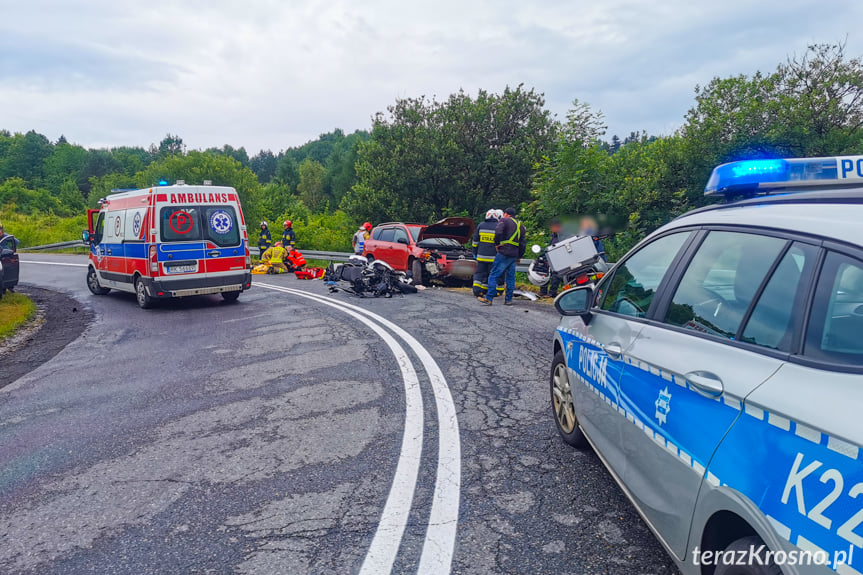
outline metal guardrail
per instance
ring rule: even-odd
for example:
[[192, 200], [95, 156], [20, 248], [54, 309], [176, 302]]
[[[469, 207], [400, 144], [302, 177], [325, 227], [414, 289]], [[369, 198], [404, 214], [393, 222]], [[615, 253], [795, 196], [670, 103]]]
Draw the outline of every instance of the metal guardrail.
[[[303, 255], [308, 259], [313, 259], [335, 261], [345, 262], [354, 254], [342, 252], [302, 250]], [[63, 249], [73, 247], [85, 247], [85, 245], [81, 240], [77, 241], [63, 242], [38, 246], [34, 246], [20, 249], [25, 252], [30, 251], [48, 251], [58, 249]], [[517, 271], [522, 272], [526, 272], [533, 259], [520, 259], [517, 265]], [[261, 251], [256, 247], [250, 247], [250, 252], [252, 255], [259, 256]]]
[[63, 249], [71, 247], [85, 247], [85, 244], [80, 240], [75, 241], [63, 242], [38, 246], [26, 247], [19, 247], [19, 250], [24, 251], [48, 251], [54, 249]]

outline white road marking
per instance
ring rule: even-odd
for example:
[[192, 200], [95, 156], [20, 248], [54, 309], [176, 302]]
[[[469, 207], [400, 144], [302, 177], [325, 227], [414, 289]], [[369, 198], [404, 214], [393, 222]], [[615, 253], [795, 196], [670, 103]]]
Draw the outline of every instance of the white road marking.
[[[449, 573], [453, 556], [458, 520], [461, 472], [460, 437], [455, 406], [447, 383], [439, 366], [422, 344], [402, 328], [379, 315], [354, 305], [339, 301], [335, 305], [350, 309], [375, 319], [401, 338], [421, 360], [431, 382], [436, 404], [438, 420], [438, 462], [430, 516], [417, 574], [422, 575]], [[331, 305], [335, 304], [332, 299], [300, 290], [256, 282], [255, 285], [313, 299]]]
[[89, 265], [87, 264], [60, 262], [39, 261], [19, 259], [20, 263], [34, 264], [47, 265], [64, 266], [77, 267], [86, 267]]
[[[419, 382], [414, 368], [408, 355], [389, 332], [371, 320], [335, 302], [320, 301], [353, 317], [371, 329], [385, 341], [396, 357], [403, 374], [406, 399], [405, 424], [400, 454], [391, 488], [375, 534], [360, 571], [361, 574], [371, 574], [390, 573], [397, 555], [408, 520], [417, 482], [422, 450], [424, 423], [422, 397]], [[287, 288], [256, 283], [256, 286], [287, 293]], [[312, 294], [291, 294], [319, 301]]]

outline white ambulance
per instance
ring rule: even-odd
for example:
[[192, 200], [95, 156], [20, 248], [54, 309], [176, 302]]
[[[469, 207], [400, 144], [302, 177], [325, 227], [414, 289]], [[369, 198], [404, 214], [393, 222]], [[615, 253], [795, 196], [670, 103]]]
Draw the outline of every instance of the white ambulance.
[[247, 231], [238, 195], [234, 188], [208, 185], [192, 186], [179, 179], [175, 185], [112, 193], [103, 201], [99, 210], [88, 210], [88, 230], [83, 233], [84, 242], [90, 246], [90, 260], [87, 275], [87, 286], [95, 295], [104, 295], [112, 289], [134, 293], [141, 308], [149, 308], [156, 299], [220, 293], [226, 301], [232, 302], [251, 286], [250, 259]]

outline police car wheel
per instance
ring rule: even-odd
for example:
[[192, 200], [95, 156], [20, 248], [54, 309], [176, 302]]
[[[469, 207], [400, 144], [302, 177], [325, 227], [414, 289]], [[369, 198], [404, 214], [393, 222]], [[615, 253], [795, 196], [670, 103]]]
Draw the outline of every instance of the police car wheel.
[[228, 292], [222, 292], [221, 295], [224, 301], [231, 303], [237, 301], [240, 294], [240, 291], [232, 291]]
[[580, 429], [575, 415], [572, 391], [569, 381], [563, 352], [559, 351], [555, 356], [552, 364], [550, 385], [553, 413], [558, 432], [566, 443], [574, 447], [582, 448], [588, 445], [586, 438]]
[[105, 288], [100, 285], [98, 278], [94, 269], [93, 268], [89, 268], [87, 276], [87, 285], [89, 290], [95, 295], [104, 295], [110, 292], [110, 288]]
[[[722, 558], [729, 557], [728, 561], [717, 560], [714, 575], [781, 575], [782, 571], [779, 566], [775, 565], [772, 560], [768, 561], [766, 556], [767, 548], [759, 536], [749, 536], [734, 541], [725, 548]], [[759, 556], [761, 560], [749, 560], [751, 548], [753, 554]], [[733, 565], [725, 563], [732, 563], [731, 558], [743, 560], [733, 562], [738, 564]], [[756, 552], [762, 547], [760, 554]]]
[[137, 303], [143, 309], [149, 309], [152, 305], [152, 299], [146, 290], [144, 283], [140, 277], [137, 277], [134, 284]]

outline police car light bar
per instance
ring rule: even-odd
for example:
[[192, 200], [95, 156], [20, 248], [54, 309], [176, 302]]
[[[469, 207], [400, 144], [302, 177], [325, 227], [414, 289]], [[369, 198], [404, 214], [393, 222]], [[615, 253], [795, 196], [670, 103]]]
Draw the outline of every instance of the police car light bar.
[[789, 188], [822, 187], [826, 185], [863, 185], [863, 156], [841, 156], [837, 157], [782, 159], [748, 160], [728, 163], [715, 168], [705, 188], [705, 195], [714, 195], [770, 193], [772, 191], [782, 189], [787, 192]]

